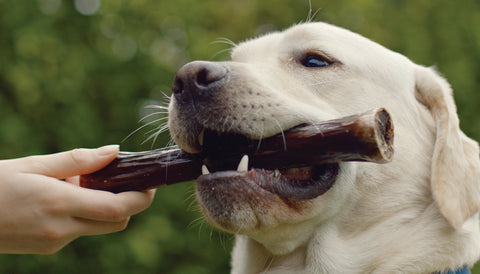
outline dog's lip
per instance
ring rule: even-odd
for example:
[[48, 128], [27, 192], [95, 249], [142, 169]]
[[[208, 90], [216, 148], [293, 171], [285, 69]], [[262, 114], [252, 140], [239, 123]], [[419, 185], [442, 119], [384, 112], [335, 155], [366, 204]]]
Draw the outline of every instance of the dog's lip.
[[206, 165], [202, 165], [202, 175], [197, 178], [197, 184], [216, 184], [221, 183], [224, 185], [229, 183], [235, 185], [232, 181], [247, 182], [282, 198], [299, 201], [313, 199], [327, 192], [334, 185], [339, 169], [339, 164], [337, 163], [323, 165], [319, 166], [279, 170], [271, 170], [256, 168], [248, 168], [248, 157], [246, 154], [240, 161], [237, 170], [230, 170], [218, 171], [211, 173]]
[[[231, 133], [220, 133], [215, 130], [205, 128], [200, 131], [197, 139], [198, 143], [201, 147], [201, 152], [205, 157], [203, 161], [202, 171], [202, 175], [197, 178], [197, 184], [203, 184], [214, 185], [220, 183], [225, 187], [229, 185], [236, 186], [235, 182], [242, 183], [247, 183], [257, 188], [257, 195], [266, 191], [285, 199], [295, 200], [299, 201], [313, 199], [325, 193], [334, 184], [339, 168], [339, 163], [334, 163], [324, 164], [313, 166], [301, 160], [293, 165], [269, 169], [263, 167], [255, 166], [257, 158], [253, 157], [250, 161], [248, 154], [242, 156], [243, 148], [248, 148], [247, 151], [258, 149], [262, 140], [249, 139], [246, 135]], [[261, 153], [268, 155], [268, 151]]]
[[[283, 147], [275, 142], [275, 146], [266, 145], [269, 142], [263, 142], [238, 133], [223, 132], [203, 127], [198, 133], [196, 140], [201, 149], [200, 153], [203, 158], [202, 175], [197, 178], [197, 184], [203, 187], [221, 184], [221, 188], [214, 187], [218, 192], [220, 188], [227, 192], [238, 191], [235, 186], [245, 183], [255, 188], [257, 192], [248, 195], [260, 195], [267, 192], [283, 199], [299, 201], [313, 199], [327, 192], [334, 185], [341, 166], [337, 160], [319, 162], [311, 161], [311, 157], [303, 157], [299, 154], [292, 160], [272, 158], [270, 162], [270, 154], [274, 157], [276, 151], [288, 150], [283, 136]], [[282, 132], [289, 132], [305, 124], [301, 124]], [[264, 136], [265, 139], [270, 137]]]

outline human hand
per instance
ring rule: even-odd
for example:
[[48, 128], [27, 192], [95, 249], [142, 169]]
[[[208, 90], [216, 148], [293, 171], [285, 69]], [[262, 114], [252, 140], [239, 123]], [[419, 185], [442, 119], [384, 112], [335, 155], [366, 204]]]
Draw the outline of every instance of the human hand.
[[119, 151], [118, 146], [106, 146], [96, 149], [79, 149], [48, 155], [36, 156], [7, 160], [0, 160], [0, 253], [27, 253], [52, 254], [80, 236], [111, 233], [125, 229], [131, 216], [144, 210], [151, 204], [155, 191], [113, 193], [82, 188], [78, 186], [79, 175], [93, 172], [105, 166], [115, 158]]

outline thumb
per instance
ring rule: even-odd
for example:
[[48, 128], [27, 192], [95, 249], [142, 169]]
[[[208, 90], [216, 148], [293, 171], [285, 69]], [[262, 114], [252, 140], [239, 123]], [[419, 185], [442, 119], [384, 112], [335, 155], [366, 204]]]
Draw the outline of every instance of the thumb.
[[111, 162], [117, 155], [119, 151], [119, 145], [109, 145], [94, 149], [76, 149], [49, 155], [33, 156], [27, 157], [19, 160], [24, 162], [21, 169], [25, 172], [40, 174], [61, 179], [73, 176], [91, 173], [102, 168]]

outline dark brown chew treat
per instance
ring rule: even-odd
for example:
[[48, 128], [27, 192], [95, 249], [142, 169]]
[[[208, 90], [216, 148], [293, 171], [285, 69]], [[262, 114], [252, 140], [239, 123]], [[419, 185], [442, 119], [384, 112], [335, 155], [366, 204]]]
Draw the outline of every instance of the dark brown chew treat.
[[93, 173], [80, 176], [80, 186], [87, 188], [104, 190], [116, 193], [134, 190], [145, 190], [165, 185], [192, 180], [198, 177], [201, 173], [202, 159], [198, 158], [198, 155], [190, 154], [184, 152], [176, 146], [173, 146], [155, 150], [139, 152], [120, 152], [115, 160], [104, 168]]
[[393, 157], [393, 125], [387, 111], [383, 109], [376, 109], [359, 115], [355, 115], [308, 125], [301, 125], [285, 132], [259, 141], [250, 140], [238, 135], [228, 135], [209, 132], [205, 132], [203, 151], [204, 155], [204, 162], [211, 171], [230, 169], [237, 166], [241, 156], [247, 154], [249, 158], [250, 165], [256, 168], [271, 169], [308, 166], [345, 161], [365, 161], [377, 163], [385, 163], [391, 161]]
[[393, 157], [393, 126], [389, 113], [384, 109], [376, 109], [362, 114], [350, 116], [309, 125], [302, 125], [260, 141], [247, 139], [243, 136], [221, 134], [211, 131], [205, 131], [203, 151], [198, 154], [189, 154], [184, 152], [176, 146], [144, 152], [120, 152], [117, 158], [105, 168], [94, 173], [81, 176], [79, 184], [83, 187], [110, 191], [115, 193], [133, 190], [144, 190], [161, 186], [192, 180], [201, 175], [201, 167], [204, 163], [212, 171], [235, 169], [243, 155], [249, 155], [251, 168], [275, 169], [308, 166], [345, 161], [367, 161], [377, 163], [385, 163], [391, 161]]

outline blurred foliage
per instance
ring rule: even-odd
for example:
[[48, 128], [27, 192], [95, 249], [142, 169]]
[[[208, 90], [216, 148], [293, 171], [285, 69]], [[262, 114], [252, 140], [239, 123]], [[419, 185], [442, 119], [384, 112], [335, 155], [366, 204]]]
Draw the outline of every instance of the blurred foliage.
[[[121, 0], [0, 0], [0, 159], [56, 152], [77, 147], [93, 147], [113, 143], [121, 143], [122, 150], [143, 150], [166, 145], [169, 140], [168, 133], [160, 136], [156, 141], [142, 142], [163, 123], [164, 113], [154, 114], [143, 123], [153, 122], [122, 142], [125, 137], [144, 124], [137, 122], [143, 117], [158, 110], [144, 107], [150, 105], [167, 104], [173, 75], [182, 64], [195, 59], [220, 60], [228, 58], [228, 45], [214, 42], [223, 36], [236, 42], [270, 31], [283, 29], [295, 23], [306, 20], [309, 8], [308, 1], [288, 0], [177, 0], [173, 1]], [[110, 235], [80, 238], [56, 254], [47, 256], [27, 255], [0, 255], [0, 273], [227, 273], [233, 236], [218, 232], [205, 223], [195, 206], [192, 182], [160, 189], [151, 208], [132, 219], [127, 231]], [[316, 19], [349, 28], [411, 58], [414, 62], [435, 66], [448, 78], [453, 87], [464, 131], [473, 138], [480, 140], [480, 92], [476, 92], [480, 84], [480, 2], [475, 0], [453, 1], [360, 0], [355, 1], [312, 0], [312, 9], [317, 12]]]

